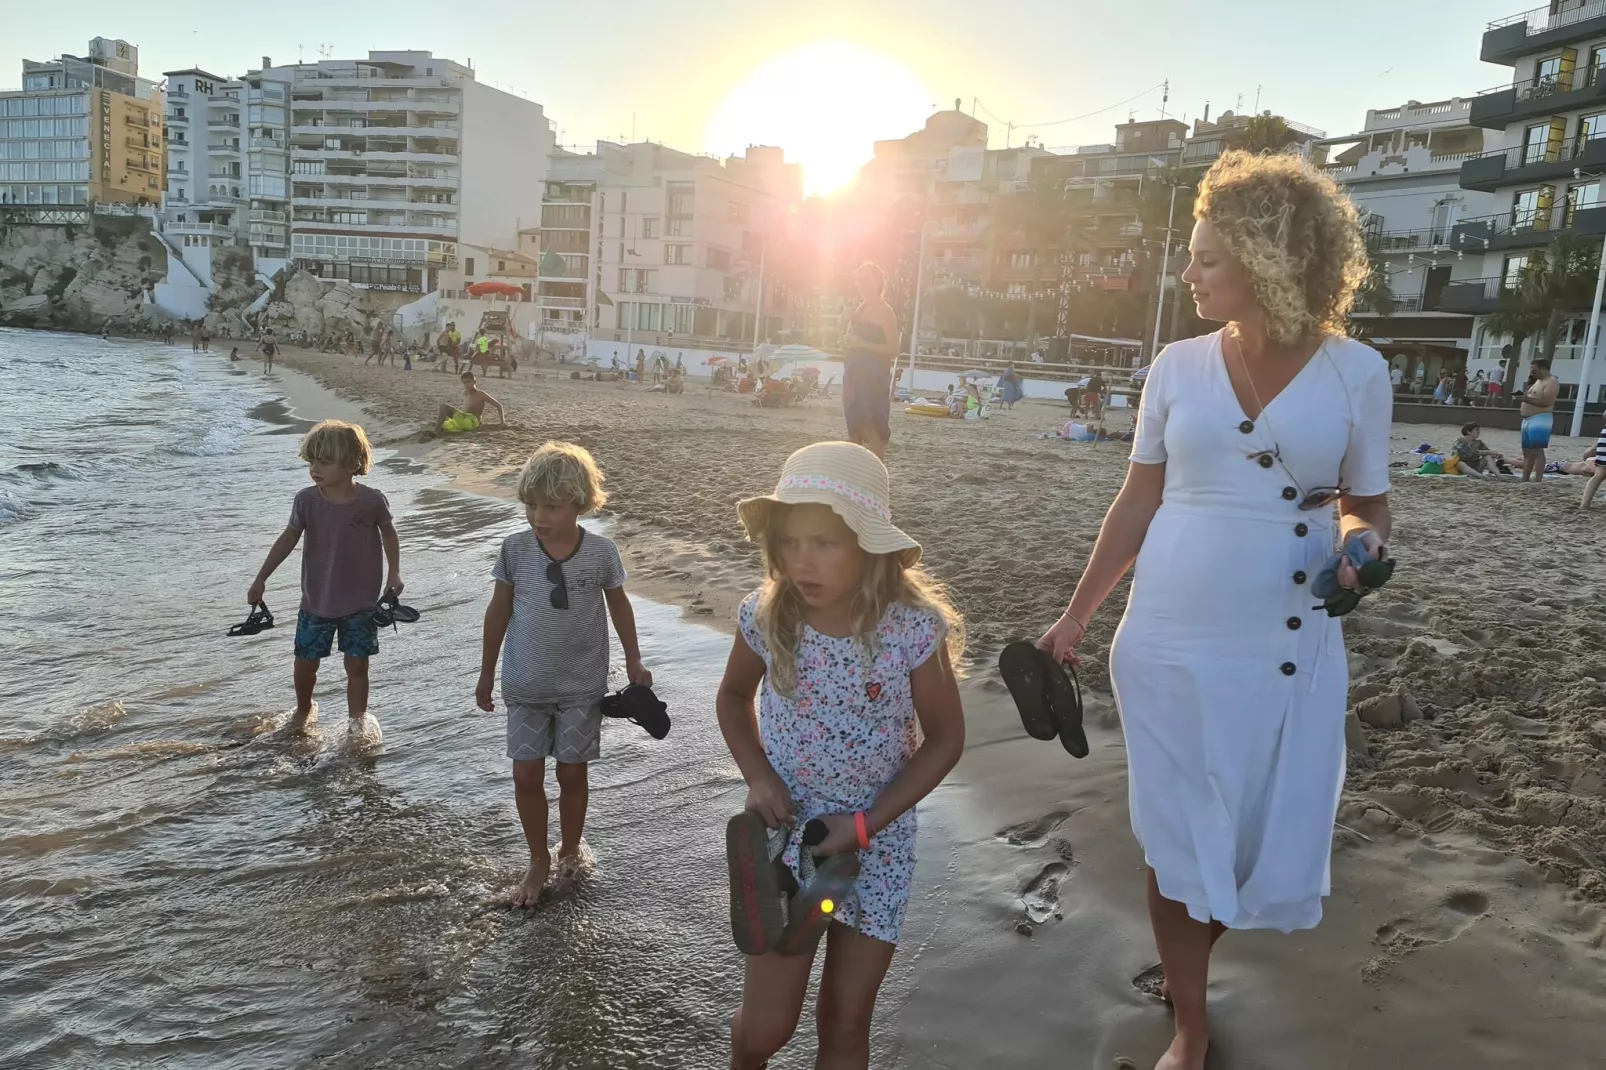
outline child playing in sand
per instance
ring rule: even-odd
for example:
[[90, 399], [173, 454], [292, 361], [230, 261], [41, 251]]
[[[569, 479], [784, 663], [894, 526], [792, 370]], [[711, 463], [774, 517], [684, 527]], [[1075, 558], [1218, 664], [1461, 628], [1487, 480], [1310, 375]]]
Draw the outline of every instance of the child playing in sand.
[[512, 760], [516, 806], [531, 856], [527, 874], [510, 896], [513, 907], [535, 907], [551, 869], [544, 774], [546, 758], [554, 758], [560, 795], [560, 870], [578, 868], [588, 799], [588, 764], [600, 754], [601, 700], [608, 690], [609, 648], [606, 616], [610, 618], [625, 654], [628, 681], [650, 687], [653, 677], [641, 662], [632, 607], [624, 588], [626, 575], [615, 543], [578, 525], [578, 517], [599, 510], [606, 501], [603, 475], [588, 450], [570, 443], [548, 442], [531, 456], [521, 473], [516, 489], [530, 526], [504, 540], [493, 572], [494, 588], [484, 619], [482, 665], [475, 696], [480, 709], [491, 712], [498, 655], [502, 656], [502, 697], [507, 709], [507, 756]]
[[[748, 953], [743, 1003], [732, 1020], [732, 1068], [760, 1068], [789, 1040], [801, 1015], [818, 933], [798, 942], [793, 926], [829, 928], [818, 1012], [819, 1066], [868, 1067], [872, 1007], [898, 942], [915, 868], [916, 803], [936, 787], [961, 756], [964, 740], [963, 710], [950, 658], [963, 648], [962, 622], [938, 587], [917, 566], [921, 547], [890, 522], [888, 471], [868, 449], [843, 442], [807, 446], [788, 458], [774, 495], [742, 502], [738, 508], [749, 538], [761, 544], [766, 580], [738, 609], [739, 629], [717, 697], [717, 721], [748, 786], [746, 810], [732, 819], [726, 835], [732, 873], [732, 916], [739, 943]], [[854, 870], [831, 859], [856, 852], [858, 879], [839, 902], [813, 901], [812, 913], [797, 906], [808, 894], [808, 875]], [[784, 929], [762, 918], [789, 885], [801, 885]], [[784, 869], [768, 863], [767, 830], [785, 829]], [[805, 827], [818, 818], [827, 835], [809, 848], [801, 843]]]
[[[317, 425], [303, 438], [299, 456], [308, 463], [312, 484], [295, 495], [288, 526], [273, 544], [246, 597], [252, 606], [262, 600], [266, 582], [306, 535], [301, 574], [302, 597], [296, 627], [294, 681], [297, 705], [289, 727], [293, 733], [303, 732], [312, 713], [314, 688], [322, 658], [329, 656], [336, 638], [345, 661], [349, 730], [354, 736], [378, 743], [378, 724], [368, 714], [369, 658], [378, 652], [378, 630], [371, 614], [384, 589], [400, 594], [403, 588], [399, 566], [399, 540], [385, 496], [374, 488], [353, 482], [355, 476], [368, 474], [373, 456], [362, 427], [332, 419]], [[388, 562], [388, 576], [381, 585], [382, 566]]]

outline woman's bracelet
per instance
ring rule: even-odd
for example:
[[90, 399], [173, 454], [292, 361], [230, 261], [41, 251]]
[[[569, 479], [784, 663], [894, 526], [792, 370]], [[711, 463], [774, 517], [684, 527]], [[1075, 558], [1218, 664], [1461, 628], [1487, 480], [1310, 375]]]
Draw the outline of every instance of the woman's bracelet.
[[1080, 629], [1080, 635], [1084, 637], [1088, 630], [1088, 626], [1086, 622], [1072, 614], [1067, 610], [1064, 615], [1078, 625]]

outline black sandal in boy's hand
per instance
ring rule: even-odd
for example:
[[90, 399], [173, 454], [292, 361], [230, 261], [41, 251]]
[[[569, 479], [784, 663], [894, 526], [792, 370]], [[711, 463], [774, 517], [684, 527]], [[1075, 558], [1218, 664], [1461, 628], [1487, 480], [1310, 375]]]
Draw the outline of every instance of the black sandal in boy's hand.
[[1073, 670], [1055, 660], [1053, 655], [1029, 642], [1020, 641], [1007, 645], [1000, 654], [999, 671], [1016, 704], [1025, 730], [1033, 738], [1046, 741], [1058, 738], [1066, 751], [1076, 758], [1085, 758], [1090, 751], [1083, 727], [1083, 706], [1078, 682]]
[[395, 626], [401, 623], [416, 623], [420, 618], [419, 610], [400, 604], [398, 594], [388, 587], [372, 612], [373, 623], [378, 627]]
[[274, 619], [265, 602], [259, 601], [254, 603], [250, 613], [245, 621], [230, 627], [227, 634], [232, 637], [256, 635], [262, 631], [274, 627]]
[[664, 739], [670, 731], [671, 723], [667, 710], [667, 704], [658, 698], [649, 686], [637, 684], [630, 684], [619, 692], [604, 697], [601, 702], [601, 711], [604, 716], [625, 719], [643, 728], [655, 739]]

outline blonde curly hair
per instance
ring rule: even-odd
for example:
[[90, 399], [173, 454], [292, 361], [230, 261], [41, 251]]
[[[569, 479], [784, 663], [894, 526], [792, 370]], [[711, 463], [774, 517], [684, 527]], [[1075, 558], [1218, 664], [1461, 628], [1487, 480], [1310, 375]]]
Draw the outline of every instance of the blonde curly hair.
[[1289, 154], [1257, 155], [1235, 150], [1223, 154], [1211, 168], [1200, 187], [1195, 205], [1195, 219], [1211, 223], [1234, 258], [1249, 271], [1258, 303], [1266, 315], [1268, 333], [1275, 341], [1289, 343], [1307, 336], [1344, 334], [1346, 318], [1359, 288], [1371, 273], [1357, 211], [1347, 194], [1306, 159]]

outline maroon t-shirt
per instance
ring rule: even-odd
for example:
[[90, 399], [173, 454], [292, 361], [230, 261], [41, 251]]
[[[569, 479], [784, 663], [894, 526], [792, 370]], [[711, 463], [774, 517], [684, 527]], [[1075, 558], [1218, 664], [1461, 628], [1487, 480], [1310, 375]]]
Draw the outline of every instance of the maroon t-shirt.
[[288, 526], [303, 532], [301, 609], [327, 619], [338, 619], [373, 607], [381, 595], [384, 563], [380, 526], [392, 521], [387, 499], [381, 492], [361, 484], [353, 484], [356, 492], [351, 500], [340, 504], [326, 500], [318, 486], [305, 487], [295, 498]]

